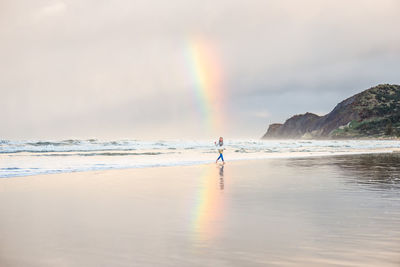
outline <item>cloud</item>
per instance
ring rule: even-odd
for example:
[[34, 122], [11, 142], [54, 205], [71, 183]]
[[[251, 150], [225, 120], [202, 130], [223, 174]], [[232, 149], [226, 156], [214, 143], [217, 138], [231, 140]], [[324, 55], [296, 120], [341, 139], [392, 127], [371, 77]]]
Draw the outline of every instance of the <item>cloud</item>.
[[62, 15], [67, 9], [67, 5], [62, 1], [53, 1], [37, 9], [34, 14], [34, 18], [37, 20], [39, 20], [43, 19], [47, 17], [51, 17], [58, 16]]
[[259, 118], [264, 118], [262, 119], [270, 117], [270, 113], [268, 111], [262, 110], [260, 111], [256, 111], [252, 112], [251, 111], [249, 115], [252, 116]]
[[400, 83], [398, 72], [400, 68], [400, 35], [396, 26], [400, 24], [398, 13], [400, 5], [397, 0], [364, 0], [344, 1], [295, 0], [251, 1], [226, 0], [216, 1], [175, 0], [167, 1], [139, 0], [96, 1], [92, 0], [48, 1], [3, 1], [0, 5], [0, 34], [2, 38], [0, 45], [0, 94], [0, 119], [3, 125], [0, 129], [0, 138], [57, 137], [67, 132], [90, 137], [101, 132], [117, 137], [129, 132], [132, 137], [139, 138], [149, 133], [160, 137], [209, 137], [202, 128], [203, 120], [197, 107], [187, 53], [190, 38], [200, 35], [216, 48], [222, 66], [226, 123], [229, 127], [224, 135], [255, 137], [260, 136], [268, 123], [283, 121], [290, 115], [310, 111], [329, 112], [336, 103], [362, 90], [379, 83]]

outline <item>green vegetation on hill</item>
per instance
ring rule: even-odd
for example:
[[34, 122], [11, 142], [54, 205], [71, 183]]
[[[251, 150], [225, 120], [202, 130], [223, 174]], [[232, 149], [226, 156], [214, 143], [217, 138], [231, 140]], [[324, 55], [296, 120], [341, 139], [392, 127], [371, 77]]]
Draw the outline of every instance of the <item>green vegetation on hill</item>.
[[331, 132], [331, 137], [336, 138], [348, 138], [371, 137], [379, 138], [380, 137], [400, 137], [400, 86], [385, 84], [376, 86], [361, 93], [353, 104], [353, 109], [358, 112], [360, 116], [360, 120], [354, 120], [344, 126], [338, 128]]
[[398, 119], [400, 116], [400, 86], [394, 85], [385, 84], [376, 86], [361, 93], [355, 104], [355, 110], [360, 112], [361, 119], [372, 117], [378, 117], [391, 116], [397, 114]]
[[308, 113], [297, 115], [290, 118], [283, 124], [272, 124], [263, 138], [364, 138], [391, 138], [400, 137], [400, 85], [381, 84], [366, 90], [347, 99], [341, 102], [329, 113], [324, 116], [318, 116], [314, 114]]
[[340, 127], [331, 132], [331, 138], [354, 138], [371, 137], [375, 138], [386, 137], [400, 137], [400, 122], [398, 121], [396, 122], [392, 121], [392, 118], [382, 118], [384, 119], [379, 119], [365, 120], [360, 122], [354, 121], [345, 126]]

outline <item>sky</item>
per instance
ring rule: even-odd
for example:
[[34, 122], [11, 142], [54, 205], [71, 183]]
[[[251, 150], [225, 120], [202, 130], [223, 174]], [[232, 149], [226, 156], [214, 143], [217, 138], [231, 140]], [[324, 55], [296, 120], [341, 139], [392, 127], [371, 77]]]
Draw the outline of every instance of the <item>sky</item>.
[[112, 1], [90, 0], [0, 0], [0, 139], [65, 139], [74, 138], [187, 139], [234, 138], [260, 138], [271, 123], [284, 121], [292, 115], [308, 112], [324, 115], [333, 109], [337, 103], [354, 94], [381, 83], [400, 84], [400, 1], [396, 0], [251, 0], [247, 1], [225, 0], [167, 0], [118, 0]]

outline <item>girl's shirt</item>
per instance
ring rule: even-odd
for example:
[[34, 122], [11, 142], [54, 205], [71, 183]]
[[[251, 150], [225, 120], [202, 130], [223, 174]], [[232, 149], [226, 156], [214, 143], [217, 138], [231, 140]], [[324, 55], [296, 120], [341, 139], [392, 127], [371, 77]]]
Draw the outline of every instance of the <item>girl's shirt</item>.
[[222, 145], [218, 142], [214, 145], [216, 145], [218, 152], [222, 154], [224, 149], [225, 149], [224, 145], [222, 143]]

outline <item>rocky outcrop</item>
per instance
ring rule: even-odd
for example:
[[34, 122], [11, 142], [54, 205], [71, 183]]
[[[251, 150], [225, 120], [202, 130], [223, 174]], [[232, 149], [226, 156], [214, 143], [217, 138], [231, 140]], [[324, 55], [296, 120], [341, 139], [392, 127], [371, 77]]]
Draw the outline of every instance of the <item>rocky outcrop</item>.
[[331, 112], [324, 116], [319, 116], [312, 113], [307, 113], [294, 116], [290, 118], [283, 124], [271, 124], [263, 137], [264, 139], [273, 138], [287, 139], [288, 138], [348, 138], [371, 137], [378, 137], [390, 135], [400, 135], [400, 85], [393, 85], [386, 84], [373, 87], [349, 98], [339, 103]]
[[272, 138], [276, 138], [280, 136], [280, 132], [279, 130], [283, 124], [277, 123], [273, 123], [275, 124], [270, 124], [268, 128], [267, 133], [262, 137], [265, 138], [265, 136], [272, 137]]
[[317, 120], [321, 117], [312, 113], [304, 113], [306, 114], [296, 115], [287, 120], [284, 124], [272, 124], [263, 138], [271, 137], [278, 138], [296, 138], [301, 137], [308, 132], [310, 128], [314, 125]]

